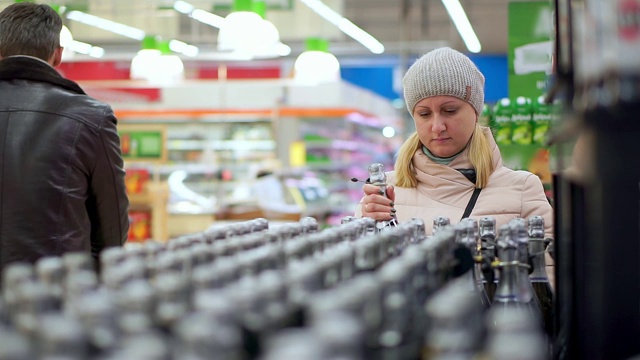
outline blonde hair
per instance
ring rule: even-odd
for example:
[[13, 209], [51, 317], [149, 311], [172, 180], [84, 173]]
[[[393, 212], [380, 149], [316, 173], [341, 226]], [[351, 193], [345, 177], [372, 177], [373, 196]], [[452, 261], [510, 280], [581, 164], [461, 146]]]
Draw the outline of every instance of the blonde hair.
[[[474, 131], [468, 144], [468, 156], [470, 161], [476, 172], [475, 188], [483, 188], [487, 186], [490, 176], [494, 170], [492, 155], [492, 151], [486, 136], [478, 123], [476, 123]], [[416, 187], [418, 183], [412, 161], [415, 152], [422, 147], [418, 134], [414, 131], [404, 143], [399, 150], [397, 158], [394, 167], [396, 179], [396, 187], [412, 188]]]

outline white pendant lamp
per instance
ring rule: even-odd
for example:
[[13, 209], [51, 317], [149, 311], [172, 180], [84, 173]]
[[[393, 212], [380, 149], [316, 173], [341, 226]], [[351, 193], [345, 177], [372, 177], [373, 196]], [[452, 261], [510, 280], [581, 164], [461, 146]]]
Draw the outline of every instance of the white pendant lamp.
[[236, 53], [242, 57], [255, 58], [255, 57], [262, 58], [282, 56], [290, 54], [290, 48], [281, 43], [278, 30], [272, 23], [264, 19], [266, 9], [266, 5], [264, 1], [241, 0], [234, 0], [233, 12], [227, 15], [220, 28], [218, 35], [218, 50], [228, 52]]
[[325, 83], [336, 82], [340, 80], [340, 65], [336, 57], [332, 54], [328, 52], [328, 41], [320, 38], [309, 38], [305, 41], [306, 51], [299, 55], [294, 64], [294, 82], [301, 85], [313, 86]]
[[145, 36], [142, 42], [142, 48], [132, 60], [130, 71], [130, 78], [134, 80], [144, 80], [152, 84], [161, 85], [166, 85], [178, 82], [184, 79], [184, 66], [181, 59], [177, 56], [172, 54], [169, 48], [169, 43], [161, 40], [153, 36]]

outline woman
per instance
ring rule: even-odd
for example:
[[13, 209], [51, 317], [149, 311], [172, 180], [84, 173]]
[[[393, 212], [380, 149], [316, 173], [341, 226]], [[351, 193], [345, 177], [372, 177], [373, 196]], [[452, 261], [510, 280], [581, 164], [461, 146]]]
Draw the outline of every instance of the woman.
[[[495, 217], [497, 228], [517, 217], [526, 218], [536, 215], [544, 216], [546, 237], [553, 238], [552, 209], [545, 195], [541, 181], [536, 175], [525, 171], [514, 171], [503, 166], [500, 152], [489, 129], [478, 124], [478, 118], [484, 103], [484, 77], [468, 57], [450, 48], [439, 48], [424, 55], [411, 66], [403, 78], [404, 96], [407, 107], [414, 120], [416, 130], [400, 148], [394, 171], [387, 174], [387, 193], [383, 195], [376, 185], [363, 185], [364, 195], [356, 215], [368, 217], [381, 221], [395, 218], [401, 223], [412, 218], [423, 218], [427, 226], [427, 233], [431, 234], [433, 219], [438, 216], [448, 217], [452, 223], [457, 223], [463, 216], [468, 207], [470, 211], [469, 217], [477, 219], [486, 216]], [[475, 206], [471, 200], [473, 196], [477, 196]]]

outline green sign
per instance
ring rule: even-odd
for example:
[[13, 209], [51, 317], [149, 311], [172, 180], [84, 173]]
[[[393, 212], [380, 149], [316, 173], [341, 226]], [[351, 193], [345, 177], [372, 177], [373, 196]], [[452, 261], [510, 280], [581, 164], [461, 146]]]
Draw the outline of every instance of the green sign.
[[509, 2], [508, 40], [509, 97], [514, 99], [520, 95], [534, 99], [547, 92], [547, 80], [552, 68], [553, 39], [553, 9], [549, 1], [533, 1], [529, 2]]
[[122, 130], [119, 132], [120, 136], [122, 157], [126, 160], [152, 160], [163, 161], [165, 152], [164, 135], [164, 130]]

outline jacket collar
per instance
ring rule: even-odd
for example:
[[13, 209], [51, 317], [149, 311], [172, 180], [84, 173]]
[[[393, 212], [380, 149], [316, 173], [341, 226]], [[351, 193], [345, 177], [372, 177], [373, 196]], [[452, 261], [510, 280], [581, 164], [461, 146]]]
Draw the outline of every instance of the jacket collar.
[[79, 94], [86, 95], [79, 85], [74, 82], [63, 77], [52, 67], [48, 64], [38, 59], [27, 56], [11, 56], [0, 60], [0, 80], [9, 80], [18, 79], [45, 82]]
[[[425, 155], [421, 149], [417, 150], [413, 158], [413, 163], [419, 182], [423, 184], [431, 184], [435, 185], [451, 182], [462, 184], [465, 186], [473, 186], [473, 182], [462, 172], [458, 169], [474, 169], [469, 159], [467, 146], [450, 164], [446, 165], [438, 164]], [[495, 170], [502, 166], [502, 159], [500, 151], [494, 139], [490, 129], [487, 126], [482, 128], [492, 150], [492, 159]]]

